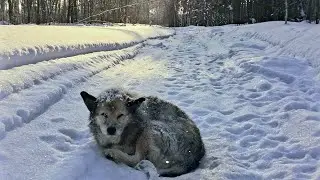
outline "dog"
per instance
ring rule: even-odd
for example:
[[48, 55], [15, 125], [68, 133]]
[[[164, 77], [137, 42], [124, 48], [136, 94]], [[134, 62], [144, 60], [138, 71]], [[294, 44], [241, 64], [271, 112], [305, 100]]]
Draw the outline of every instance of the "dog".
[[205, 154], [205, 148], [198, 128], [188, 115], [175, 105], [153, 96], [144, 97], [131, 93], [119, 88], [111, 88], [100, 94], [97, 98], [84, 91], [80, 93], [86, 106], [90, 112], [89, 121], [89, 128], [103, 154], [108, 158], [110, 158], [116, 162], [123, 163], [134, 168], [141, 160], [147, 160], [152, 162], [160, 176], [173, 177], [181, 175], [195, 170], [199, 165], [202, 158]]

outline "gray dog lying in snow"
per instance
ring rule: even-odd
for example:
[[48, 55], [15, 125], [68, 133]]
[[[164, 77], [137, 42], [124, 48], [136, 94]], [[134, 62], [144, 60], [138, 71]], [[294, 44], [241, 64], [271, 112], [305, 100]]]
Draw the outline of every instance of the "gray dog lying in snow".
[[90, 112], [90, 122], [89, 127], [102, 151], [107, 157], [111, 157], [116, 162], [120, 162], [128, 165], [134, 167], [143, 160], [147, 160], [152, 162], [160, 176], [177, 176], [191, 171], [197, 168], [201, 159], [205, 153], [205, 149], [198, 129], [193, 121], [180, 109], [176, 106], [168, 102], [162, 100], [156, 97], [140, 97], [119, 89], [113, 88], [101, 93], [97, 98], [83, 91], [81, 94], [85, 104]]

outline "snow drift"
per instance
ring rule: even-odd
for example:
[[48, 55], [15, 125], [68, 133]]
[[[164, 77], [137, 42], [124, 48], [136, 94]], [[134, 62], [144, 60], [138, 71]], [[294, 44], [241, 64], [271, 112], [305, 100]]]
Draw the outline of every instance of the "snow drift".
[[171, 36], [175, 32], [171, 29], [155, 26], [147, 26], [143, 25], [137, 26], [115, 26], [109, 27], [67, 26], [46, 26], [24, 25], [19, 25], [17, 26], [0, 26], [0, 69], [7, 69], [28, 64], [32, 64], [46, 60], [83, 54], [94, 52], [116, 50], [126, 48], [144, 41], [150, 38], [161, 38]]

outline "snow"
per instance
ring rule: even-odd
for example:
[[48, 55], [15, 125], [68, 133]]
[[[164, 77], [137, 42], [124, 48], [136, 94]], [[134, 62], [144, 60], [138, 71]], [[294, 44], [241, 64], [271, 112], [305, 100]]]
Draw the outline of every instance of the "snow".
[[[258, 24], [241, 26], [230, 25], [219, 27], [197, 27], [175, 28], [175, 35], [164, 39], [145, 39], [149, 35], [144, 35], [143, 40], [127, 47], [122, 46], [115, 50], [105, 51], [47, 60], [28, 65], [14, 64], [16, 67], [0, 71], [0, 179], [84, 179], [148, 179], [156, 179], [154, 172], [147, 173], [110, 161], [100, 155], [87, 126], [89, 113], [80, 96], [81, 90], [96, 95], [111, 87], [118, 86], [145, 95], [154, 95], [176, 104], [188, 113], [199, 127], [204, 141], [207, 152], [198, 169], [192, 172], [173, 179], [320, 179], [320, 115], [319, 56], [320, 26], [303, 23], [291, 23], [285, 26], [283, 22], [270, 22]], [[132, 31], [142, 34], [144, 31], [138, 28], [131, 31], [123, 31], [129, 38]], [[87, 36], [82, 43], [94, 42]], [[65, 45], [66, 41], [61, 39], [60, 45]], [[94, 27], [90, 27], [92, 31], [98, 31]], [[173, 33], [172, 29], [164, 31]], [[60, 41], [57, 37], [54, 42]]]
[[0, 21], [0, 25], [10, 25], [10, 23], [6, 21]]
[[163, 37], [167, 37], [173, 34], [175, 32], [167, 28], [163, 28], [155, 26], [135, 26], [131, 25], [125, 26], [100, 27], [78, 26], [45, 26], [23, 25], [16, 26], [0, 26], [0, 69], [7, 69], [19, 66], [57, 58], [65, 57], [94, 52], [101, 51], [122, 49], [140, 43], [148, 38]]

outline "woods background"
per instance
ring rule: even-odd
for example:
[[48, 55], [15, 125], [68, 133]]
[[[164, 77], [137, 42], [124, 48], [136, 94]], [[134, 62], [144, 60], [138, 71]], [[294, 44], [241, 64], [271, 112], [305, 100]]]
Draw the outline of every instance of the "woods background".
[[307, 20], [311, 22], [319, 23], [320, 0], [0, 0], [0, 21], [5, 21], [14, 24], [23, 24], [34, 23], [38, 24], [53, 23], [75, 23], [79, 22], [86, 23], [101, 23], [105, 22], [120, 23], [130, 23], [157, 24], [167, 26], [186, 26], [190, 25], [211, 26], [228, 24], [233, 23], [238, 24], [260, 22], [281, 20], [285, 20], [286, 12], [286, 3], [287, 5], [287, 15], [289, 21], [300, 21]]

